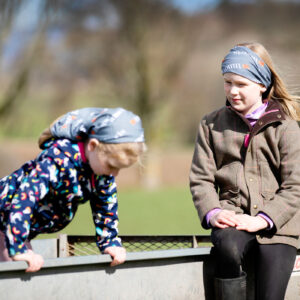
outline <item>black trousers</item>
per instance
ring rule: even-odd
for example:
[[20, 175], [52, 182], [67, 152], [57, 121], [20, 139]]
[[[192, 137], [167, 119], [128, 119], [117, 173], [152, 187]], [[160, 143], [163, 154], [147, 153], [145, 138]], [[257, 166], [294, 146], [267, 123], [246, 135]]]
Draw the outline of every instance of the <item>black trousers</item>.
[[284, 300], [286, 290], [293, 268], [297, 252], [297, 248], [284, 244], [278, 244], [264, 245], [257, 242], [255, 233], [249, 233], [245, 231], [239, 231], [232, 227], [223, 229], [213, 228], [211, 236], [214, 246], [214, 250], [217, 257], [217, 265], [215, 275], [218, 278], [233, 278], [241, 276], [241, 266], [245, 257], [250, 250], [254, 252], [256, 265], [256, 300]]

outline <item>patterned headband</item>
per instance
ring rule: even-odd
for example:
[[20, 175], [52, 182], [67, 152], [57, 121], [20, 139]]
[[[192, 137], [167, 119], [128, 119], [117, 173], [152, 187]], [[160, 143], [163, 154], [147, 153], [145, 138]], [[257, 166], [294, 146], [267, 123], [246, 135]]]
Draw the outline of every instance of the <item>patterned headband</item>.
[[272, 81], [271, 76], [271, 71], [267, 65], [257, 54], [247, 47], [243, 46], [236, 46], [231, 49], [224, 59], [222, 63], [222, 74], [227, 73], [234, 73], [244, 77], [252, 81], [257, 83], [262, 84], [267, 88], [270, 86]]
[[53, 136], [57, 138], [67, 138], [73, 140], [82, 140], [88, 138], [95, 138], [104, 143], [121, 143], [140, 142], [144, 142], [144, 131], [142, 127], [141, 119], [133, 113], [122, 108], [108, 109], [110, 108], [82, 108], [65, 114], [52, 125], [50, 129]]

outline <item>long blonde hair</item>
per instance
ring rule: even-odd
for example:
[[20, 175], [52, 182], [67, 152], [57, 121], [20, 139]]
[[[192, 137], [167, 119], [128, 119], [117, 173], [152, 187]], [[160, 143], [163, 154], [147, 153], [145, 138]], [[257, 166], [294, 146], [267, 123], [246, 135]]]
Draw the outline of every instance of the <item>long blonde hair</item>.
[[296, 95], [293, 95], [289, 93], [287, 88], [283, 81], [279, 75], [276, 71], [270, 55], [263, 45], [259, 43], [255, 42], [246, 42], [238, 44], [238, 46], [243, 46], [247, 47], [257, 54], [258, 56], [262, 58], [264, 62], [268, 65], [272, 75], [272, 84], [268, 89], [263, 95], [264, 99], [271, 99], [280, 103], [285, 113], [293, 119], [299, 121], [300, 119], [300, 107], [299, 105], [300, 101], [300, 97]]

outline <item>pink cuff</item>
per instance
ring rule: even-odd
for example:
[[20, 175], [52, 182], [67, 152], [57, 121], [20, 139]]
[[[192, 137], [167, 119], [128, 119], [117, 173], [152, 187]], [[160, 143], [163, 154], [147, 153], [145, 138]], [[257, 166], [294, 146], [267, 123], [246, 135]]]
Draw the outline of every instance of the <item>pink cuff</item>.
[[222, 209], [220, 208], [215, 208], [211, 210], [205, 215], [207, 216], [205, 216], [207, 224], [210, 228], [210, 225], [211, 227], [210, 220], [212, 217], [214, 215]]
[[272, 229], [274, 225], [273, 221], [265, 214], [261, 212], [257, 214], [259, 215], [258, 216], [262, 217], [263, 218], [268, 222], [269, 226], [267, 229]]

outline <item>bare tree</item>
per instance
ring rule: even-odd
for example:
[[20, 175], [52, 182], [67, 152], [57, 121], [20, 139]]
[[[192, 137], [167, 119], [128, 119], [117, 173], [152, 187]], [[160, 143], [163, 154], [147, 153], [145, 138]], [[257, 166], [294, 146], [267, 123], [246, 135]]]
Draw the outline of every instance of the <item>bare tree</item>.
[[[47, 2], [45, 2], [45, 6], [41, 10], [41, 14], [36, 26], [36, 30], [32, 32], [26, 42], [22, 45], [23, 49], [15, 59], [14, 66], [17, 71], [13, 75], [5, 92], [4, 91], [0, 101], [0, 118], [5, 118], [13, 108], [19, 98], [24, 92], [27, 86], [30, 72], [33, 67], [35, 60], [38, 56], [39, 52], [42, 48], [40, 47], [44, 37], [45, 30], [47, 26], [48, 18], [46, 6]], [[0, 58], [3, 57], [5, 41], [14, 33], [14, 26], [16, 23], [20, 12], [28, 2], [17, 0], [3, 0], [0, 4]]]

